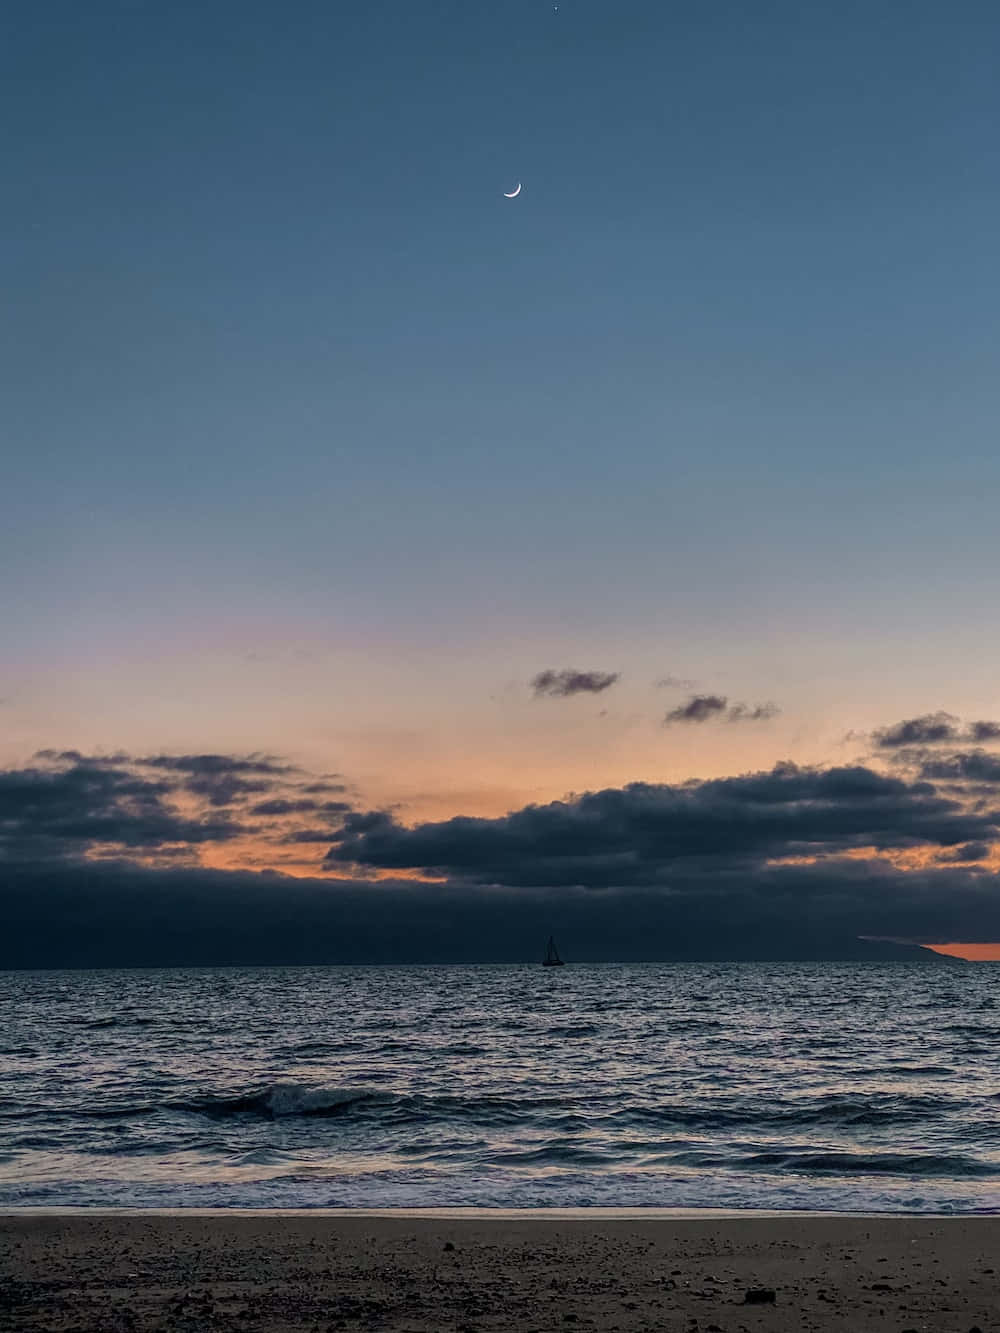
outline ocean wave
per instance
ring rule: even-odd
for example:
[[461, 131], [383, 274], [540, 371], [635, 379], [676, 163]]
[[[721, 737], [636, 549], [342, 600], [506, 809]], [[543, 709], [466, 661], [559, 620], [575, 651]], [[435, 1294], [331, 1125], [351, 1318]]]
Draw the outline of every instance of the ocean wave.
[[281, 1048], [283, 1052], [293, 1055], [302, 1056], [310, 1056], [336, 1054], [344, 1049], [344, 1043], [326, 1040], [310, 1040], [292, 1044]]
[[312, 1086], [293, 1083], [277, 1083], [253, 1091], [231, 1095], [220, 1095], [166, 1103], [166, 1109], [220, 1118], [250, 1114], [272, 1119], [300, 1116], [335, 1116], [344, 1114], [360, 1103], [376, 1101], [386, 1095], [366, 1087], [334, 1086]]
[[859, 1094], [827, 1097], [816, 1103], [775, 1108], [770, 1117], [774, 1122], [806, 1125], [895, 1126], [919, 1121], [938, 1116], [952, 1105], [950, 1099], [930, 1096], [886, 1096], [882, 1094]]
[[614, 1165], [620, 1160], [617, 1154], [586, 1145], [556, 1142], [537, 1147], [491, 1153], [489, 1159], [491, 1165], [510, 1166], [545, 1166], [570, 1165], [594, 1168]]
[[371, 1069], [364, 1084], [281, 1081], [241, 1089], [203, 1090], [187, 1095], [139, 1102], [108, 1101], [58, 1108], [29, 1107], [20, 1102], [0, 1103], [0, 1118], [21, 1120], [78, 1118], [98, 1120], [140, 1118], [167, 1113], [195, 1114], [218, 1119], [240, 1116], [255, 1116], [272, 1120], [299, 1117], [338, 1117], [363, 1115], [397, 1129], [421, 1125], [469, 1125], [493, 1130], [527, 1128], [616, 1134], [636, 1129], [706, 1135], [763, 1130], [784, 1134], [792, 1127], [842, 1132], [938, 1123], [968, 1110], [965, 1100], [943, 1096], [854, 1092], [787, 1101], [721, 1097], [717, 1100], [655, 1100], [640, 1087], [619, 1086], [618, 1091], [599, 1093], [578, 1086], [514, 1095], [401, 1091], [375, 1085], [392, 1075]]
[[706, 1149], [684, 1148], [674, 1152], [660, 1155], [654, 1159], [660, 1168], [669, 1167], [698, 1172], [757, 1173], [774, 1177], [829, 1176], [842, 1180], [870, 1176], [893, 1176], [910, 1180], [921, 1179], [1000, 1178], [1000, 1167], [959, 1154], [871, 1153], [803, 1148], [779, 1147], [763, 1151], [714, 1148]]
[[[496, 1127], [520, 1123], [530, 1124], [547, 1113], [561, 1115], [574, 1106], [568, 1094], [514, 1097], [411, 1093], [398, 1093], [368, 1085], [330, 1085], [294, 1082], [278, 1082], [237, 1091], [202, 1092], [189, 1096], [152, 1101], [78, 1105], [62, 1108], [27, 1107], [16, 1103], [8, 1113], [0, 1102], [0, 1119], [130, 1119], [165, 1113], [188, 1113], [221, 1119], [237, 1116], [257, 1116], [268, 1119], [303, 1117], [342, 1116], [362, 1109], [396, 1125], [464, 1121]], [[368, 1076], [374, 1081], [382, 1076], [374, 1071]]]
[[868, 1154], [830, 1151], [797, 1153], [778, 1151], [749, 1154], [727, 1162], [728, 1167], [767, 1168], [787, 1172], [844, 1176], [884, 1175], [903, 1176], [910, 1178], [941, 1177], [950, 1179], [1000, 1177], [1000, 1166], [959, 1154], [879, 1153]]
[[854, 1095], [824, 1096], [818, 1099], [782, 1104], [779, 1100], [768, 1103], [748, 1099], [742, 1103], [720, 1105], [667, 1103], [659, 1105], [623, 1106], [618, 1114], [634, 1125], [676, 1126], [705, 1132], [760, 1127], [780, 1130], [792, 1125], [800, 1127], [892, 1127], [934, 1119], [951, 1109], [953, 1104], [948, 1099], [928, 1096], [891, 1096], [859, 1093]]
[[954, 1077], [956, 1073], [955, 1067], [951, 1065], [939, 1064], [920, 1064], [894, 1063], [884, 1066], [872, 1068], [869, 1072], [870, 1077], [896, 1077], [900, 1078], [945, 1077]]

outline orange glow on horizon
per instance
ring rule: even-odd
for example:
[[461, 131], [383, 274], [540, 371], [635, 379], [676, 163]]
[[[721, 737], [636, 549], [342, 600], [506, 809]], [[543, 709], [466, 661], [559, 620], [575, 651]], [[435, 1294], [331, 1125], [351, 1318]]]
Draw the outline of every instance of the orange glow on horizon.
[[[798, 854], [768, 858], [767, 867], [803, 866], [842, 861], [869, 862], [879, 861], [888, 864], [901, 871], [930, 870], [956, 864], [942, 859], [942, 848], [929, 844], [922, 844], [916, 847], [883, 849], [873, 846], [855, 847], [836, 852], [813, 855]], [[961, 863], [971, 870], [993, 873], [1000, 871], [1000, 847], [993, 847], [986, 856], [974, 862]]]
[[232, 872], [245, 872], [275, 871], [290, 878], [320, 880], [331, 883], [348, 881], [358, 883], [388, 881], [412, 881], [416, 883], [446, 883], [446, 879], [421, 870], [403, 868], [391, 869], [372, 868], [362, 876], [351, 873], [348, 867], [333, 869], [325, 868], [322, 855], [306, 855], [292, 848], [283, 848], [274, 842], [248, 838], [231, 843], [206, 845], [202, 848], [199, 863], [202, 867]]
[[1000, 942], [990, 943], [975, 943], [949, 942], [947, 943], [926, 945], [926, 947], [938, 953], [971, 961], [1000, 961]]

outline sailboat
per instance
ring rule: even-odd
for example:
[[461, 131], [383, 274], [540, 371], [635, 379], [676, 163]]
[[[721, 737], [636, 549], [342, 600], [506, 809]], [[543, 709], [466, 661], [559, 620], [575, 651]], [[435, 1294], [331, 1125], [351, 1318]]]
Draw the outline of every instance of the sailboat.
[[554, 937], [550, 935], [548, 942], [545, 956], [543, 960], [543, 966], [551, 967], [556, 966], [563, 966], [564, 962], [559, 956], [555, 944]]

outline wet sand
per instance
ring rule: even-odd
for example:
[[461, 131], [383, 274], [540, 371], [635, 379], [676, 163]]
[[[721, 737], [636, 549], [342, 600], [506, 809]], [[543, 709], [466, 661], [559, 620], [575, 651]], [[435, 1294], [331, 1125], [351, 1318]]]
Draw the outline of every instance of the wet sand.
[[[1000, 1330], [1000, 1218], [764, 1217], [510, 1219], [298, 1214], [184, 1214], [7, 1215], [0, 1217], [0, 1330], [145, 1331], [307, 1330], [313, 1333], [360, 1329], [466, 1332], [493, 1330], [673, 1330], [683, 1333], [745, 1333], [814, 1330], [957, 1333]], [[753, 1287], [774, 1291], [774, 1302], [746, 1303]]]

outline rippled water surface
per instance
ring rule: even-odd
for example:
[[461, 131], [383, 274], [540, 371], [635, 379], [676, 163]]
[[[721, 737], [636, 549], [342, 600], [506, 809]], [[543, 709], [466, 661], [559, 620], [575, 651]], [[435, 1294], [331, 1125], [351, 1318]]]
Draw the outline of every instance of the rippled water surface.
[[455, 967], [0, 973], [0, 1204], [93, 1204], [147, 1206], [700, 1206], [964, 1211], [1000, 1209], [1000, 1015], [993, 997], [1000, 970], [987, 965], [733, 965], [689, 966]]

